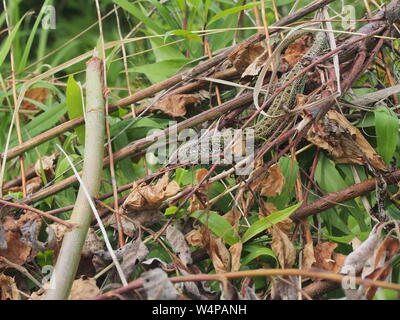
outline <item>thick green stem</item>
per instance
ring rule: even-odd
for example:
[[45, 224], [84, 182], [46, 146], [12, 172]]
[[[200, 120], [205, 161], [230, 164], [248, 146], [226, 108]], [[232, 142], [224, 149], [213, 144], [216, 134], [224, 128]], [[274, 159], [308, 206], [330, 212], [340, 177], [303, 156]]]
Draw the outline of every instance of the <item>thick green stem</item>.
[[[105, 122], [103, 90], [102, 71], [101, 60], [97, 58], [93, 58], [87, 62], [86, 101], [86, 126], [85, 153], [82, 180], [88, 191], [91, 196], [97, 196], [99, 189], [102, 170], [103, 152]], [[78, 225], [78, 228], [65, 233], [62, 245], [52, 277], [51, 282], [51, 289], [47, 292], [46, 299], [56, 300], [67, 299], [79, 264], [82, 249], [92, 217], [92, 211], [81, 185], [70, 221], [72, 223]]]

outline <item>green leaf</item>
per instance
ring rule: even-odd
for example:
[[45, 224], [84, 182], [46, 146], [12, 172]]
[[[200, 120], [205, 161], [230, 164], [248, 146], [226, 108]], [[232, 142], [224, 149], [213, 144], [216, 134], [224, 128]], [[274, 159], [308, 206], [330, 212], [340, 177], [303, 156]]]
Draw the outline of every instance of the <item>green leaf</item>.
[[130, 3], [126, 0], [113, 0], [114, 3], [120, 6], [140, 21], [144, 23], [145, 25], [153, 30], [159, 34], [163, 34], [165, 32], [164, 31], [159, 25], [154, 22], [155, 20], [150, 18], [144, 14], [135, 6], [131, 3]]
[[[59, 104], [52, 107], [48, 109], [48, 110], [37, 116], [25, 126], [22, 128], [22, 132], [25, 139], [33, 137], [47, 130], [55, 125], [65, 113], [65, 104]], [[11, 142], [11, 146], [15, 146], [18, 142], [17, 137], [14, 137]], [[25, 133], [28, 132], [28, 135]]]
[[285, 178], [285, 184], [282, 190], [281, 194], [273, 198], [270, 198], [269, 201], [276, 205], [277, 209], [282, 209], [286, 207], [291, 199], [293, 198], [294, 188], [296, 183], [296, 179], [299, 171], [299, 167], [298, 162], [290, 158], [286, 157], [281, 157], [278, 163], [280, 167]]
[[245, 248], [244, 247], [244, 251], [249, 251], [250, 253], [243, 258], [241, 262], [242, 265], [246, 265], [256, 258], [260, 257], [261, 256], [269, 256], [275, 259], [276, 261], [276, 256], [274, 252], [269, 248], [257, 245], [251, 245]]
[[0, 66], [2, 65], [11, 47], [12, 42], [14, 38], [18, 32], [20, 26], [25, 17], [29, 14], [32, 14], [29, 12], [27, 12], [18, 22], [14, 27], [10, 35], [8, 36], [7, 37], [2, 46], [0, 50]]
[[137, 72], [145, 74], [148, 79], [153, 83], [156, 83], [166, 79], [173, 75], [177, 73], [178, 70], [182, 68], [189, 60], [187, 59], [175, 59], [171, 60], [166, 60], [150, 64], [140, 66], [136, 66], [127, 70], [130, 72]]
[[17, 72], [21, 72], [25, 68], [28, 58], [36, 32], [40, 22], [42, 21], [42, 17], [45, 12], [45, 9], [51, 0], [45, 0], [43, 3], [42, 7], [38, 15], [30, 33], [30, 35], [26, 43], [24, 52], [19, 64]]
[[196, 218], [203, 224], [205, 225], [214, 233], [219, 237], [223, 238], [227, 244], [232, 245], [239, 241], [239, 237], [235, 233], [233, 226], [224, 218], [217, 213], [212, 211], [197, 210], [191, 214], [191, 217]]
[[202, 42], [201, 37], [197, 34], [186, 30], [178, 29], [179, 30], [174, 30], [167, 33], [169, 34], [179, 36], [183, 36], [187, 38], [189, 40], [195, 40], [201, 42]]
[[387, 164], [390, 162], [395, 152], [398, 141], [398, 137], [399, 123], [398, 119], [396, 115], [393, 111], [383, 105], [374, 110], [375, 116], [375, 121], [377, 141], [377, 150]]
[[[338, 191], [347, 187], [348, 186], [337, 169], [336, 168], [334, 163], [321, 152], [317, 166], [315, 175], [318, 183], [321, 188], [329, 193]], [[342, 207], [348, 210], [357, 221], [361, 231], [367, 231], [367, 227], [365, 223], [365, 209], [361, 209], [354, 200], [346, 202], [346, 207]], [[345, 233], [349, 233], [348, 228], [343, 228], [343, 226], [338, 229]], [[336, 227], [339, 227], [339, 224], [336, 224]]]
[[[83, 108], [82, 96], [80, 87], [73, 77], [74, 76], [69, 76], [67, 83], [66, 92], [66, 100], [68, 115], [71, 120], [80, 117], [84, 115]], [[81, 144], [84, 145], [85, 139], [85, 127], [82, 125], [74, 129], [78, 137]]]
[[169, 207], [168, 207], [165, 212], [164, 215], [166, 216], [173, 215], [177, 212], [178, 208], [179, 207], [173, 206]]
[[251, 8], [260, 4], [260, 2], [257, 2], [249, 4], [246, 5], [238, 6], [231, 8], [225, 10], [213, 16], [207, 24], [207, 26], [220, 19], [226, 16]]
[[324, 237], [335, 242], [341, 243], [343, 244], [347, 244], [356, 237], [360, 239], [361, 241], [365, 241], [368, 238], [369, 232], [360, 232], [362, 233], [358, 233], [344, 236], [333, 236], [324, 234]]
[[297, 204], [282, 210], [273, 213], [267, 217], [264, 218], [257, 221], [253, 224], [250, 227], [245, 233], [242, 238], [242, 242], [244, 243], [260, 233], [264, 231], [273, 225], [277, 223], [282, 221], [287, 218], [299, 207], [301, 203]]

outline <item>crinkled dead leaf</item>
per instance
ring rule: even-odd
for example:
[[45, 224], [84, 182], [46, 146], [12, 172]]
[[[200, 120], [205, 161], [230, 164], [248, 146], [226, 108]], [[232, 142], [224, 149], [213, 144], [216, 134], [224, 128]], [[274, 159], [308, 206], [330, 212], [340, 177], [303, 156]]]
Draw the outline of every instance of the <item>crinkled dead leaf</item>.
[[310, 242], [306, 243], [303, 249], [303, 253], [302, 268], [306, 270], [311, 268], [312, 266], [316, 261], [314, 253], [314, 249], [313, 244], [310, 240]]
[[20, 300], [20, 295], [14, 279], [14, 278], [11, 277], [3, 274], [0, 274], [0, 301], [5, 300]]
[[205, 226], [199, 226], [201, 227], [192, 230], [188, 233], [187, 233], [185, 237], [187, 242], [192, 246], [205, 247], [206, 243], [207, 243], [203, 236], [206, 228]]
[[231, 272], [234, 272], [239, 271], [241, 265], [240, 261], [243, 245], [241, 242], [237, 242], [229, 248], [229, 250], [231, 257]]
[[87, 278], [86, 280], [83, 276], [82, 278], [75, 280], [73, 283], [69, 297], [69, 300], [88, 300], [100, 294], [100, 290], [97, 286], [96, 281], [96, 279], [92, 278]]
[[225, 244], [222, 238], [216, 238], [210, 234], [210, 241], [206, 249], [210, 257], [214, 267], [216, 273], [223, 273], [228, 272], [230, 264], [231, 257], [229, 252], [225, 245]]
[[[277, 71], [281, 72], [285, 72], [292, 68], [308, 49], [311, 45], [311, 36], [306, 35], [292, 42], [285, 51], [278, 66], [277, 67]], [[248, 65], [246, 69], [242, 73], [242, 78], [251, 76], [252, 77], [258, 75], [261, 69], [265, 64], [268, 58], [268, 52], [269, 51], [265, 50], [254, 59], [252, 63]], [[267, 67], [270, 69], [270, 66]]]
[[[206, 175], [207, 175], [208, 171], [207, 169], [203, 168], [196, 170], [196, 179], [199, 184]], [[203, 184], [199, 189], [199, 190], [204, 191], [208, 190], [211, 186], [211, 184], [203, 183]]]
[[235, 231], [239, 227], [239, 223], [242, 216], [239, 210], [235, 208], [232, 209], [225, 214], [223, 216], [224, 219], [228, 221], [231, 225], [235, 227]]
[[173, 117], [182, 117], [186, 115], [186, 109], [189, 105], [198, 104], [201, 100], [199, 96], [194, 94], [176, 94], [162, 99], [156, 103], [154, 105], [151, 109], [154, 110], [159, 110]]
[[237, 52], [229, 58], [236, 70], [241, 74], [245, 71], [248, 66], [259, 56], [264, 52], [264, 47], [260, 44], [262, 43], [258, 43], [248, 46], [241, 46]]
[[149, 250], [143, 242], [140, 236], [136, 240], [124, 246], [125, 250], [123, 254], [122, 262], [121, 267], [124, 273], [127, 277], [134, 272], [137, 264], [144, 260], [147, 255], [149, 254]]
[[20, 241], [20, 235], [16, 232], [8, 231], [5, 236], [7, 243], [7, 249], [0, 250], [0, 255], [6, 258], [12, 262], [20, 265], [24, 264], [27, 260], [31, 252], [31, 248]]
[[[124, 214], [121, 214], [121, 223], [124, 234], [132, 238], [134, 238], [138, 229], [138, 225], [149, 226], [154, 224], [160, 221], [162, 217], [162, 213], [158, 210], [154, 209], [150, 209], [148, 210], [138, 211], [134, 211], [128, 212]], [[106, 223], [115, 229], [117, 229], [117, 223], [116, 225], [115, 215], [110, 215]], [[120, 208], [122, 213], [124, 211]]]
[[25, 93], [24, 100], [22, 101], [21, 106], [23, 109], [30, 110], [39, 110], [39, 109], [36, 105], [29, 101], [25, 99], [26, 98], [37, 101], [43, 103], [47, 98], [49, 92], [49, 88], [31, 88], [33, 89], [28, 89]]
[[314, 250], [314, 254], [316, 261], [312, 266], [317, 268], [322, 269], [336, 273], [340, 270], [346, 257], [345, 255], [334, 253], [335, 248], [339, 245], [337, 243], [329, 242], [322, 242], [315, 246]]
[[52, 156], [45, 156], [40, 158], [35, 164], [34, 168], [35, 172], [38, 177], [42, 177], [42, 172], [43, 172], [48, 180], [50, 180], [54, 178], [55, 174], [55, 160], [57, 159], [57, 155], [55, 154], [50, 155]]
[[51, 227], [46, 227], [46, 231], [48, 235], [47, 239], [44, 243], [38, 239], [39, 235], [40, 228], [41, 222], [37, 224], [38, 219], [32, 219], [26, 222], [20, 229], [22, 236], [20, 239], [20, 241], [31, 248], [36, 251], [42, 251], [54, 249], [56, 245], [56, 236], [54, 231]]
[[326, 150], [330, 153], [337, 163], [348, 163], [366, 165], [367, 163], [366, 159], [376, 168], [386, 173], [387, 169], [382, 159], [363, 136], [359, 130], [355, 127], [341, 114], [334, 110], [329, 110], [323, 120], [321, 120], [315, 125], [311, 127], [307, 134], [307, 139], [312, 143]]
[[291, 268], [295, 262], [296, 256], [296, 252], [295, 248], [293, 244], [285, 233], [276, 226], [273, 226], [271, 229], [272, 238], [271, 247], [274, 252], [275, 253], [282, 268]]
[[264, 65], [268, 58], [268, 51], [265, 50], [264, 52], [259, 55], [256, 59], [254, 59], [252, 63], [248, 65], [244, 71], [242, 72], [241, 79], [243, 79], [247, 77], [252, 77], [257, 76]]
[[[137, 264], [144, 260], [147, 255], [148, 255], [149, 251], [145, 244], [143, 242], [141, 237], [141, 233], [139, 233], [137, 238], [114, 251], [115, 255], [118, 260], [122, 260], [121, 267], [126, 277], [129, 277], [131, 273], [135, 270]], [[111, 254], [105, 250], [101, 249], [93, 253], [98, 256], [105, 261], [112, 261]]]
[[142, 274], [143, 282], [143, 289], [145, 290], [148, 300], [176, 300], [179, 296], [177, 291], [171, 282], [168, 278], [167, 274], [161, 269], [157, 268], [149, 271]]
[[176, 228], [175, 226], [171, 225], [170, 224], [167, 228], [166, 233], [166, 238], [171, 245], [173, 250], [179, 257], [182, 262], [185, 266], [192, 264], [192, 259], [189, 247], [185, 240], [185, 238], [181, 231]]
[[285, 178], [282, 173], [282, 171], [279, 165], [275, 164], [267, 170], [268, 174], [267, 178], [262, 182], [261, 189], [261, 195], [264, 196], [270, 197], [274, 197], [278, 195], [282, 192], [283, 187], [285, 183]]
[[193, 195], [191, 198], [190, 203], [188, 208], [188, 212], [191, 213], [192, 213], [199, 210], [204, 210], [206, 209], [206, 205], [205, 205], [200, 201], [199, 200], [196, 195]]
[[134, 183], [131, 192], [125, 201], [122, 206], [125, 214], [127, 214], [130, 219], [143, 225], [150, 225], [160, 220], [161, 215], [159, 211], [159, 208], [164, 200], [174, 195], [179, 192], [180, 188], [176, 181], [169, 181], [167, 172], [155, 185], [150, 185]]
[[307, 34], [297, 39], [289, 45], [282, 56], [282, 61], [287, 67], [287, 69], [291, 69], [300, 59], [308, 50], [311, 47], [313, 39], [311, 35]]
[[133, 185], [131, 192], [123, 204], [123, 208], [127, 211], [137, 211], [145, 209], [150, 209], [157, 208], [161, 205], [163, 200], [176, 194], [180, 189], [180, 188], [176, 181], [168, 182], [168, 173], [166, 173], [155, 185], [137, 184], [136, 181]]

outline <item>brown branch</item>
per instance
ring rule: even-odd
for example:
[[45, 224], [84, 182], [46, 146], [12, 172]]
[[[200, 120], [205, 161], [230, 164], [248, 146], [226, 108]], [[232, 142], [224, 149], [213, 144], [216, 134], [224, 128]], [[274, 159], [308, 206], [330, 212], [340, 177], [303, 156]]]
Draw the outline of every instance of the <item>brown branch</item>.
[[308, 295], [314, 299], [321, 297], [325, 294], [334, 290], [338, 288], [340, 288], [340, 284], [334, 281], [324, 280], [319, 280], [321, 281], [316, 281], [304, 288], [304, 290]]
[[[292, 214], [290, 218], [293, 220], [303, 219], [307, 217], [312, 215], [317, 214], [326, 210], [333, 207], [339, 203], [342, 203], [356, 198], [374, 190], [376, 183], [376, 179], [375, 178], [362, 182], [358, 183], [346, 188], [339, 191], [330, 193], [315, 201], [311, 203], [306, 206], [300, 208]], [[393, 172], [384, 178], [388, 185], [397, 184], [400, 180], [400, 170], [398, 170]]]
[[[329, 280], [337, 282], [342, 282], [342, 280], [349, 276], [328, 272], [323, 272], [311, 270], [295, 269], [260, 269], [256, 270], [250, 270], [234, 272], [230, 272], [219, 274], [194, 274], [174, 277], [169, 279], [172, 283], [200, 281], [224, 281], [228, 279], [235, 279], [247, 277], [268, 276], [275, 276], [296, 275], [306, 277], [312, 277]], [[125, 293], [131, 290], [143, 287], [143, 279], [140, 278], [129, 283], [128, 285], [95, 297], [93, 298], [96, 300], [104, 300], [110, 298], [115, 294], [120, 294]], [[400, 291], [400, 284], [387, 283], [383, 281], [363, 279], [359, 277], [351, 277], [355, 284], [362, 285], [368, 287], [372, 286], [386, 288]]]
[[13, 207], [30, 211], [35, 213], [43, 217], [53, 221], [61, 224], [71, 229], [76, 227], [75, 225], [67, 222], [57, 217], [55, 217], [47, 213], [40, 210], [23, 204], [19, 204], [0, 199], [0, 204], [2, 204], [6, 206]]

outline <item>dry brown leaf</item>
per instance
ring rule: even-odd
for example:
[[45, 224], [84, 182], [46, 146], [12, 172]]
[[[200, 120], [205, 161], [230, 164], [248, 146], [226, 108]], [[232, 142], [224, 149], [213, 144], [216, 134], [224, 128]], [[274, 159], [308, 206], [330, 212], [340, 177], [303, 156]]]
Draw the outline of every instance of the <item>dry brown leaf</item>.
[[5, 216], [4, 219], [3, 223], [3, 227], [5, 231], [16, 231], [19, 229], [18, 220], [15, 220], [14, 217], [10, 216]]
[[[127, 212], [121, 215], [121, 224], [124, 232], [128, 237], [134, 238], [137, 231], [138, 224], [145, 226], [150, 226], [158, 222], [162, 219], [163, 215], [159, 210], [155, 209], [148, 209], [150, 210], [135, 211]], [[116, 225], [115, 214], [110, 215], [106, 222], [108, 224], [113, 228], [117, 230], [117, 223]]]
[[243, 246], [242, 242], [237, 242], [236, 244], [232, 245], [229, 249], [229, 250], [231, 257], [231, 272], [234, 272], [239, 271], [241, 265], [240, 260]]
[[[208, 171], [207, 169], [203, 168], [196, 170], [196, 179], [199, 184], [206, 175], [207, 175]], [[211, 184], [204, 183], [199, 189], [199, 190], [204, 191], [208, 190], [211, 186]]]
[[373, 166], [378, 169], [385, 172], [388, 171], [382, 159], [363, 136], [359, 130], [355, 127], [341, 114], [334, 110], [329, 110], [325, 117], [310, 129], [307, 134], [307, 139], [312, 143], [326, 150], [330, 153], [337, 163], [348, 163], [366, 165], [367, 161], [365, 160], [364, 155]]
[[171, 245], [174, 251], [179, 257], [184, 265], [187, 266], [193, 263], [189, 247], [185, 240], [185, 238], [181, 231], [176, 228], [175, 226], [171, 225], [170, 224], [167, 228], [166, 233], [166, 238]]
[[[168, 173], [167, 173], [154, 185], [138, 184], [136, 181], [133, 185], [132, 190], [125, 201], [122, 206], [125, 214], [131, 219], [144, 225], [150, 225], [160, 220], [161, 215], [159, 211], [159, 208], [164, 200], [176, 194], [180, 189], [179, 185], [174, 181], [169, 182]], [[114, 224], [113, 218], [110, 218]]]
[[239, 48], [239, 50], [233, 55], [229, 58], [236, 70], [241, 74], [245, 71], [248, 66], [259, 56], [264, 52], [264, 49], [260, 42], [252, 45], [244, 47]]
[[318, 268], [337, 273], [341, 268], [343, 264], [346, 257], [345, 255], [334, 253], [335, 248], [339, 245], [337, 243], [329, 242], [324, 242], [318, 244], [314, 249], [314, 253], [316, 261], [313, 266], [314, 267]]
[[97, 287], [96, 280], [97, 279], [91, 278], [84, 279], [84, 277], [81, 278], [76, 280], [73, 283], [69, 297], [69, 300], [87, 300], [91, 299], [99, 294], [100, 294], [100, 289]]
[[264, 196], [270, 197], [274, 197], [278, 195], [282, 192], [283, 187], [285, 183], [285, 178], [282, 173], [280, 166], [276, 164], [269, 168], [267, 171], [269, 173], [266, 179], [262, 182], [261, 189], [261, 195]]
[[274, 252], [275, 253], [282, 268], [291, 268], [295, 262], [296, 256], [296, 251], [293, 244], [290, 240], [287, 235], [276, 226], [271, 227], [272, 240], [271, 247]]
[[47, 98], [49, 90], [46, 88], [31, 88], [33, 89], [28, 89], [25, 93], [24, 100], [22, 101], [21, 106], [23, 108], [27, 110], [37, 110], [39, 109], [36, 105], [29, 101], [25, 99], [26, 98], [40, 102], [44, 102]]
[[55, 174], [55, 161], [57, 157], [56, 153], [51, 155], [52, 156], [45, 156], [38, 160], [35, 164], [34, 168], [35, 172], [38, 177], [42, 177], [42, 172], [43, 172], [48, 180], [50, 180], [54, 178]]
[[199, 227], [201, 228], [194, 229], [187, 233], [185, 237], [186, 241], [192, 246], [205, 247], [205, 246], [207, 243], [205, 239], [204, 238], [205, 227], [203, 226]]
[[222, 216], [224, 217], [223, 218], [228, 221], [231, 225], [235, 227], [236, 230], [239, 225], [239, 223], [242, 216], [239, 210], [235, 208], [234, 208]]
[[[267, 213], [267, 215], [271, 214], [278, 211], [277, 207], [274, 204], [270, 202], [264, 202], [263, 200], [262, 204], [263, 208]], [[260, 219], [265, 217], [261, 209], [259, 215]]]
[[314, 252], [313, 243], [311, 242], [307, 243], [306, 243], [303, 249], [303, 254], [302, 269], [304, 269], [306, 270], [311, 268], [312, 266], [316, 261], [314, 254]]
[[[253, 77], [258, 75], [261, 70], [264, 66], [269, 57], [268, 52], [266, 49], [263, 53], [262, 53], [250, 64], [247, 67], [242, 73], [241, 79], [243, 79], [247, 77]], [[288, 71], [288, 65], [284, 63], [280, 63], [278, 66], [277, 71], [282, 73]], [[271, 71], [270, 66], [268, 66], [268, 71]]]
[[214, 267], [216, 273], [223, 273], [228, 272], [230, 263], [230, 254], [222, 238], [215, 238], [215, 237], [211, 235], [210, 238], [210, 242], [207, 251], [210, 257]]
[[207, 206], [200, 202], [196, 196], [197, 195], [193, 195], [190, 200], [190, 204], [188, 208], [188, 212], [191, 213], [192, 213], [198, 210], [205, 210]]
[[186, 107], [190, 105], [196, 104], [200, 102], [199, 96], [194, 94], [176, 94], [162, 99], [156, 103], [154, 105], [151, 109], [154, 110], [159, 110], [173, 117], [181, 117], [185, 116], [186, 112]]
[[8, 231], [6, 233], [7, 249], [0, 250], [0, 255], [6, 258], [12, 262], [20, 265], [24, 264], [27, 260], [31, 252], [31, 248], [26, 245], [20, 241], [20, 236], [17, 232]]
[[20, 295], [14, 279], [14, 278], [11, 277], [3, 274], [0, 274], [0, 301], [5, 300], [20, 300]]
[[295, 65], [311, 46], [312, 44], [312, 36], [308, 34], [297, 39], [287, 47], [282, 57], [283, 63], [287, 65], [288, 69], [290, 69]]
[[158, 268], [143, 273], [142, 276], [144, 284], [143, 288], [146, 294], [148, 300], [176, 300], [179, 296], [179, 294], [165, 272], [162, 269]]

